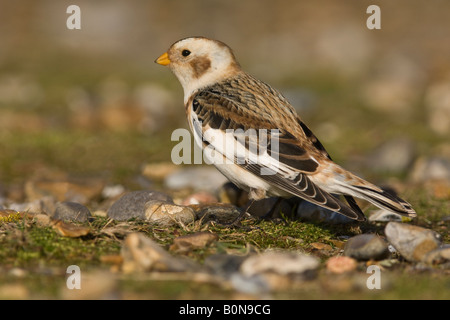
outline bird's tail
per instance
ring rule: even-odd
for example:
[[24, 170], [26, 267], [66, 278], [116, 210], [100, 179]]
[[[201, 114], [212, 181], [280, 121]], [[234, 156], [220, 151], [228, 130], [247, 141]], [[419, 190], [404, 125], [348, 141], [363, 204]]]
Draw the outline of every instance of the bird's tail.
[[347, 171], [343, 174], [336, 175], [335, 182], [338, 187], [338, 192], [343, 194], [352, 196], [363, 199], [371, 203], [380, 208], [412, 218], [417, 216], [416, 212], [408, 202], [391, 193], [376, 186], [366, 181]]

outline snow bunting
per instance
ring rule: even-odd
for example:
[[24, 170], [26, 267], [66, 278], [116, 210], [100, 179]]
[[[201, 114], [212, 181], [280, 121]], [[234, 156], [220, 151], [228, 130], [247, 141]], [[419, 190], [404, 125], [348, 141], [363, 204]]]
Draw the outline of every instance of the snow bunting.
[[[178, 41], [171, 46], [168, 51], [159, 57], [155, 62], [161, 65], [168, 66], [178, 79], [184, 90], [184, 102], [189, 125], [197, 144], [204, 149], [212, 147], [214, 151], [208, 153], [210, 161], [232, 182], [242, 189], [248, 191], [250, 200], [258, 200], [271, 196], [287, 198], [295, 196], [358, 221], [362, 221], [366, 218], [353, 197], [364, 199], [383, 209], [412, 217], [417, 216], [410, 204], [396, 196], [360, 178], [333, 162], [324, 147], [297, 114], [285, 97], [272, 87], [243, 71], [230, 48], [222, 42], [201, 37], [190, 37]], [[333, 195], [343, 195], [346, 202]], [[250, 129], [255, 135], [245, 135]], [[251, 148], [255, 143], [257, 148]], [[230, 155], [229, 149], [234, 149]]]

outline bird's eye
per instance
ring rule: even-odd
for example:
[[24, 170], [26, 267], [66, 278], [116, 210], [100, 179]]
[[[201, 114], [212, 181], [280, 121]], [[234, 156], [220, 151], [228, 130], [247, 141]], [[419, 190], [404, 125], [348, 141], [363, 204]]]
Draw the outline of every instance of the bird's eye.
[[182, 56], [186, 57], [190, 55], [192, 53], [190, 51], [185, 49], [185, 50], [182, 51]]

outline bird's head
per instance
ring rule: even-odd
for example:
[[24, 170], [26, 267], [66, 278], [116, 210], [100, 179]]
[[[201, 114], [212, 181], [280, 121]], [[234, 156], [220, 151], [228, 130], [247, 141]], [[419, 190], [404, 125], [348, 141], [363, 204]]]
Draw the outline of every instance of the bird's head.
[[176, 76], [184, 89], [185, 95], [189, 95], [196, 90], [203, 87], [219, 82], [240, 72], [240, 68], [231, 49], [225, 44], [219, 41], [200, 37], [191, 37], [177, 41], [169, 48], [167, 52], [161, 55], [155, 62], [161, 65], [168, 66]]

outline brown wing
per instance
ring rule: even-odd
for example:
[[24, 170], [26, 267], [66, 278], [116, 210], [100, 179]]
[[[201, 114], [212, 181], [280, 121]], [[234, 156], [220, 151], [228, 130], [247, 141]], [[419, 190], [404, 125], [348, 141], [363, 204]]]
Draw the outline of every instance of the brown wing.
[[[269, 112], [265, 104], [274, 102], [262, 100], [255, 90], [255, 86], [251, 87], [252, 92], [248, 86], [243, 87], [242, 83], [232, 81], [205, 88], [195, 95], [192, 104], [192, 110], [200, 121], [204, 130], [208, 129], [225, 130], [229, 129], [246, 131], [250, 129], [256, 129], [257, 146], [260, 147], [260, 129], [266, 129], [268, 141], [265, 147], [270, 157], [278, 160], [281, 168], [271, 175], [261, 175], [262, 169], [271, 169], [262, 164], [248, 161], [236, 163], [240, 166], [282, 190], [323, 207], [343, 214], [353, 219], [361, 220], [365, 219], [360, 211], [356, 212], [336, 198], [318, 187], [306, 175], [316, 172], [319, 164], [308, 152], [304, 143], [285, 128], [277, 128], [277, 121], [267, 121], [277, 116], [277, 120], [285, 118], [289, 121], [291, 110], [283, 111], [278, 107], [278, 111], [274, 114]], [[322, 145], [317, 140], [309, 142], [318, 147], [318, 152], [324, 152], [329, 157]], [[236, 140], [241, 143], [245, 143], [247, 147], [252, 143], [252, 138], [241, 140], [236, 135]], [[303, 132], [305, 138], [314, 137], [309, 129]], [[273, 150], [271, 146], [277, 139], [278, 149]], [[300, 128], [308, 128], [300, 123]], [[293, 117], [298, 118], [294, 112]]]

